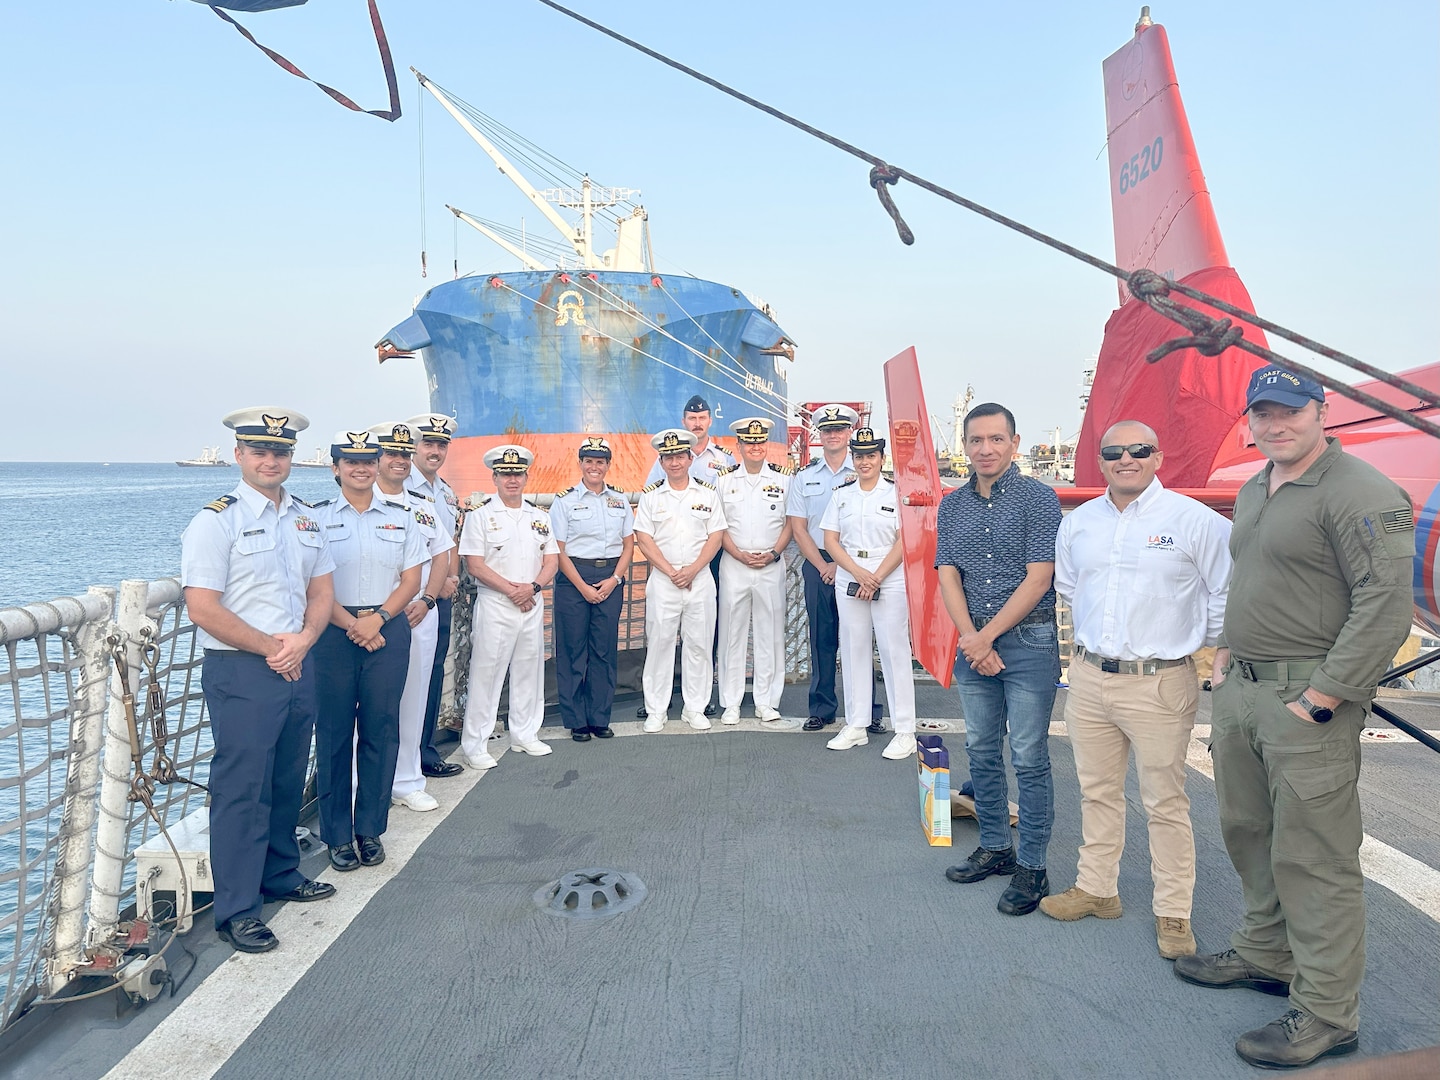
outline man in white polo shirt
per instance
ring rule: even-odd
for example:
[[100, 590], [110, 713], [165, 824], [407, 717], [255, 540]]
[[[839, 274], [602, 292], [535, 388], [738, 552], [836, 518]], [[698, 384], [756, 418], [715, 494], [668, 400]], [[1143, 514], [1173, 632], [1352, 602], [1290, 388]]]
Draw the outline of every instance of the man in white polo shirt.
[[1055, 589], [1071, 605], [1076, 649], [1070, 668], [1065, 717], [1074, 754], [1082, 800], [1082, 837], [1076, 886], [1040, 900], [1040, 911], [1059, 920], [1121, 917], [1118, 876], [1125, 827], [1125, 780], [1130, 749], [1134, 747], [1142, 802], [1147, 815], [1157, 944], [1162, 957], [1173, 960], [1197, 951], [1189, 920], [1195, 877], [1195, 851], [1185, 783], [1186, 754], [1198, 705], [1198, 682], [1191, 653], [1216, 642], [1222, 626], [1230, 574], [1229, 521], [1197, 501], [1166, 489], [1155, 475], [1163, 460], [1155, 431], [1133, 420], [1113, 425], [1101, 439], [1099, 466], [1108, 484], [1106, 495], [1082, 505], [1062, 520], [1056, 545]]

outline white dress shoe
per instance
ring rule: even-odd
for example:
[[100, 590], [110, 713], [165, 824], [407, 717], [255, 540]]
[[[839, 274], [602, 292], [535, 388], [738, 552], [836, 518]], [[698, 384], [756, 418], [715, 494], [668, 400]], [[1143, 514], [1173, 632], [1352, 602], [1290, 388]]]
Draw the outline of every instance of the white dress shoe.
[[712, 726], [711, 721], [701, 713], [696, 713], [682, 712], [682, 719], [691, 726], [694, 730], [709, 730]]
[[553, 753], [553, 748], [545, 743], [538, 740], [527, 742], [518, 742], [511, 740], [510, 749], [514, 751], [519, 751], [532, 756], [545, 756]]
[[738, 707], [730, 707], [723, 711], [721, 719], [722, 724], [727, 725], [736, 725], [740, 723], [740, 712]]
[[392, 805], [404, 806], [413, 811], [420, 812], [425, 812], [437, 809], [439, 805], [438, 801], [431, 795], [423, 789], [414, 791], [402, 796], [392, 795]]
[[758, 720], [764, 723], [771, 723], [782, 719], [781, 713], [774, 709], [764, 706], [756, 706], [756, 716]]
[[473, 770], [484, 771], [497, 767], [498, 761], [488, 753], [483, 753], [474, 757], [470, 757], [461, 753], [456, 755], [460, 762]]
[[882, 757], [893, 760], [902, 760], [916, 753], [917, 747], [915, 734], [906, 734], [896, 733], [882, 753]]
[[847, 750], [853, 747], [867, 745], [869, 740], [864, 726], [851, 726], [847, 724], [841, 731], [826, 744], [828, 749], [837, 750]]
[[642, 725], [642, 731], [646, 733], [658, 733], [662, 731], [664, 726], [668, 719], [668, 714], [651, 712], [647, 716]]

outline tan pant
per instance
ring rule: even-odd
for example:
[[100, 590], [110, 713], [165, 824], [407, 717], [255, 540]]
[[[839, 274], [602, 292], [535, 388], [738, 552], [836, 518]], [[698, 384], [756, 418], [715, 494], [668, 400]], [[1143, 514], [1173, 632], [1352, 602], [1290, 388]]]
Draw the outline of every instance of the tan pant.
[[1065, 715], [1082, 796], [1082, 845], [1079, 850], [1078, 887], [1095, 896], [1117, 896], [1119, 865], [1125, 838], [1125, 784], [1130, 748], [1134, 747], [1141, 798], [1147, 815], [1155, 916], [1189, 919], [1195, 879], [1195, 853], [1188, 797], [1185, 792], [1186, 754], [1198, 706], [1198, 686], [1193, 662], [1166, 668], [1150, 676], [1106, 673], [1077, 658], [1070, 668]]

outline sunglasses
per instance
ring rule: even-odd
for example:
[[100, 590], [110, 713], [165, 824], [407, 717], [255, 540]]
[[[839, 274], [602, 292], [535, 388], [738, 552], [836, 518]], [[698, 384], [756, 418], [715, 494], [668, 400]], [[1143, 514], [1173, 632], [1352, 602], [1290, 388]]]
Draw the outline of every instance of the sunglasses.
[[1124, 454], [1128, 453], [1132, 459], [1139, 460], [1147, 458], [1153, 453], [1159, 452], [1159, 448], [1153, 445], [1142, 443], [1102, 446], [1099, 451], [1101, 458], [1107, 461], [1118, 461]]

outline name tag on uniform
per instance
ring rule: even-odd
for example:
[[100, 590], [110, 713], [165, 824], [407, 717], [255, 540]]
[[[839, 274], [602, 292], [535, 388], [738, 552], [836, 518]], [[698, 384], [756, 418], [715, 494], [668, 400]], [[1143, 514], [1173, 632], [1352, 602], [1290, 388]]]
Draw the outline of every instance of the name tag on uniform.
[[245, 537], [250, 537], [265, 534], [266, 530], [262, 528], [252, 530], [244, 531], [241, 535]]
[[881, 505], [880, 510], [893, 513], [896, 512], [896, 508], [891, 506], [885, 505]]
[[583, 519], [591, 517], [591, 508], [587, 505], [577, 505], [571, 509], [569, 516], [571, 520]]

